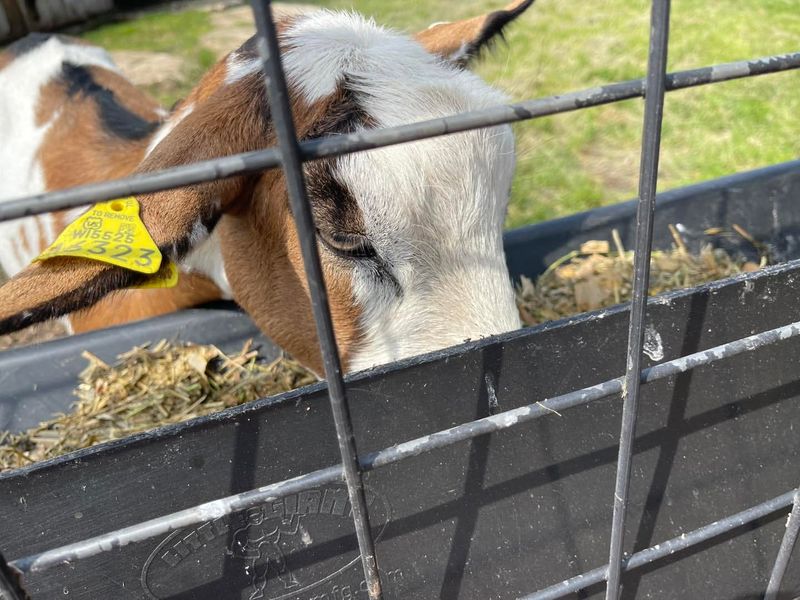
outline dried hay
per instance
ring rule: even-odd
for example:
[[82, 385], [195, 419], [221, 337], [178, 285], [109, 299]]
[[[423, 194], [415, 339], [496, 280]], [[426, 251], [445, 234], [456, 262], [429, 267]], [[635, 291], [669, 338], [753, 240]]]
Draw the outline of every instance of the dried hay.
[[[292, 359], [283, 358], [265, 365], [247, 343], [237, 355], [227, 356], [214, 346], [161, 342], [151, 347], [138, 347], [120, 356], [117, 365], [110, 366], [88, 352], [83, 353], [90, 364], [80, 375], [76, 394], [78, 398], [71, 413], [60, 415], [19, 435], [0, 432], [0, 471], [15, 468], [104, 442], [214, 412], [258, 398], [290, 390], [315, 381], [314, 376]], [[524, 324], [531, 325], [621, 303], [630, 299], [632, 288], [633, 252], [624, 249], [618, 234], [613, 231], [613, 248], [608, 241], [590, 241], [557, 261], [534, 282], [524, 277], [517, 291], [517, 301]], [[759, 264], [734, 259], [726, 252], [707, 245], [697, 254], [690, 254], [674, 227], [670, 227], [676, 244], [672, 250], [652, 252], [650, 294], [688, 287], [757, 269], [767, 263], [764, 257]], [[736, 225], [734, 231], [762, 252], [764, 248]], [[728, 235], [726, 231], [715, 229], [706, 233]]]
[[[523, 276], [517, 290], [517, 302], [523, 323], [528, 326], [630, 301], [632, 294], [634, 253], [624, 248], [616, 229], [613, 234], [614, 247], [607, 241], [594, 240], [583, 243], [579, 250], [570, 253], [556, 261], [534, 282]], [[761, 264], [735, 259], [723, 250], [706, 244], [697, 255], [690, 253], [674, 227], [669, 227], [676, 245], [670, 251], [652, 251], [649, 294], [654, 295], [667, 291], [691, 287], [744, 272], [754, 271], [766, 265], [766, 256], [762, 253]], [[734, 231], [756, 247], [760, 251], [764, 250], [741, 227], [735, 226]], [[706, 233], [717, 235], [727, 233], [716, 227]]]
[[137, 347], [120, 356], [117, 365], [110, 366], [89, 352], [83, 354], [89, 364], [79, 377], [79, 384], [74, 393], [79, 398], [70, 413], [62, 414], [18, 435], [0, 431], [0, 471], [15, 468], [104, 442], [211, 413], [255, 399], [290, 390], [315, 381], [314, 376], [292, 359], [282, 358], [267, 364], [259, 360], [249, 341], [238, 354], [228, 356], [212, 345], [176, 344], [162, 341], [152, 346]]

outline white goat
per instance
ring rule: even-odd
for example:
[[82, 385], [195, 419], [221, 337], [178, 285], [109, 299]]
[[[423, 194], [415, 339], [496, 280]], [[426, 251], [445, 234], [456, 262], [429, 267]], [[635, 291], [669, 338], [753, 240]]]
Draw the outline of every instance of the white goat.
[[[337, 339], [347, 369], [358, 369], [516, 328], [519, 322], [502, 246], [502, 230], [515, 160], [511, 127], [502, 126], [308, 163], [305, 173], [313, 206]], [[143, 277], [119, 267], [80, 258], [56, 258], [28, 265], [81, 210], [51, 214], [0, 224], [0, 262], [12, 279], [0, 289], [0, 333], [68, 313], [75, 332], [149, 316], [221, 297], [235, 298], [264, 332], [309, 367], [322, 372], [297, 237], [281, 172], [271, 171], [139, 196], [142, 220], [164, 255], [180, 263], [184, 273], [176, 289], [125, 290]], [[253, 38], [219, 62], [169, 115], [123, 78], [105, 51], [62, 36], [35, 35], [11, 46], [0, 58], [0, 200], [113, 178], [266, 147], [277, 141], [265, 108], [266, 94]], [[278, 29], [298, 135], [303, 139], [414, 122], [503, 103], [506, 98], [465, 68], [470, 59], [533, 2], [518, 0], [505, 9], [464, 21], [437, 24], [409, 39], [354, 14], [320, 11], [279, 21]]]

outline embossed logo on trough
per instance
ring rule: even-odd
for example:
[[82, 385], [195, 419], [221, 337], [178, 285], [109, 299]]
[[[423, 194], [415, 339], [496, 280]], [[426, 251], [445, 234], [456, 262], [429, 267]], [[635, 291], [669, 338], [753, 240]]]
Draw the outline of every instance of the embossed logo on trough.
[[[340, 592], [335, 598], [358, 598], [363, 578], [347, 492], [345, 485], [334, 484], [296, 494], [193, 527], [175, 531], [161, 541], [149, 556], [142, 569], [141, 584], [149, 598], [159, 600], [189, 592], [200, 597], [240, 598], [246, 600], [285, 600], [297, 598], [328, 598], [331, 585]], [[390, 518], [390, 508], [386, 500], [367, 487], [366, 493], [373, 533], [379, 540]], [[322, 596], [313, 591], [326, 583], [326, 590]]]

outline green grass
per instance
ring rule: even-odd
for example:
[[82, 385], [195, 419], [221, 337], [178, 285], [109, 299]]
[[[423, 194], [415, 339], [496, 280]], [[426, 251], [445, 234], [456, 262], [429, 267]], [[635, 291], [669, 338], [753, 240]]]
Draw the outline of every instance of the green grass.
[[200, 38], [213, 28], [207, 11], [188, 10], [183, 12], [160, 11], [147, 14], [135, 20], [115, 22], [101, 26], [94, 30], [85, 33], [80, 37], [109, 50], [135, 50], [167, 53], [179, 56], [185, 60], [185, 66], [176, 82], [168, 86], [160, 85], [150, 86], [147, 90], [165, 106], [171, 106], [177, 100], [185, 96], [202, 75], [207, 70], [216, 62], [217, 56], [199, 43]]
[[176, 53], [187, 58], [196, 57], [198, 52], [198, 38], [212, 29], [208, 12], [195, 10], [179, 12], [154, 12], [143, 16], [136, 20], [116, 22], [104, 25], [94, 30], [84, 33], [82, 37], [109, 50], [141, 50]]
[[[507, 44], [500, 44], [477, 65], [476, 71], [517, 100], [544, 96], [642, 76], [645, 71], [649, 17], [647, 0], [540, 0], [508, 31]], [[670, 93], [666, 103], [659, 188], [663, 190], [800, 157], [800, 71]], [[507, 225], [516, 226], [627, 199], [636, 194], [643, 101], [639, 99], [515, 125], [518, 142], [518, 167]], [[800, 50], [800, 15], [796, 0], [717, 1], [673, 0], [669, 69], [674, 70]], [[195, 42], [208, 25], [200, 12], [192, 11], [181, 14], [157, 13], [135, 22], [104, 27], [86, 37], [110, 48], [158, 49], [196, 55], [199, 71], [202, 51]], [[430, 0], [422, 3], [405, 0], [318, 0], [315, 4], [336, 8], [353, 8], [395, 28], [414, 32], [432, 22], [466, 17], [502, 7], [508, 0]]]

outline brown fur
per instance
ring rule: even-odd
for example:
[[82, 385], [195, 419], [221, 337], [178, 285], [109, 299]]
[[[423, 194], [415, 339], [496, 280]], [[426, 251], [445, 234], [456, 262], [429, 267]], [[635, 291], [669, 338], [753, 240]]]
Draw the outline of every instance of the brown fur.
[[[54, 80], [42, 89], [36, 109], [37, 125], [42, 126], [50, 121], [55, 113], [59, 111], [58, 117], [52, 124], [43, 142], [40, 157], [47, 189], [60, 189], [129, 175], [141, 162], [149, 140], [130, 140], [113, 137], [104, 130], [99, 117], [96, 104], [89, 98], [81, 96], [68, 96], [65, 85], [58, 80]], [[117, 74], [97, 66], [88, 68], [97, 83], [112, 91], [128, 109], [149, 121], [158, 121], [158, 104]]]
[[160, 105], [154, 99], [142, 92], [120, 74], [97, 66], [89, 66], [88, 69], [97, 84], [113, 92], [116, 97], [130, 110], [148, 121], [157, 121], [161, 118], [159, 114]]
[[429, 52], [448, 58], [467, 47], [467, 54], [463, 59], [467, 61], [480, 51], [482, 46], [491, 41], [495, 36], [499, 35], [506, 24], [517, 17], [532, 4], [532, 0], [516, 0], [507, 5], [504, 9], [461, 21], [436, 24], [416, 34], [415, 39], [421, 43]]
[[473, 39], [478, 36], [488, 16], [484, 15], [463, 21], [437, 24], [421, 32], [417, 33], [415, 37], [429, 52], [447, 57], [458, 51], [465, 41]]
[[75, 333], [79, 333], [152, 317], [173, 312], [218, 299], [220, 295], [219, 289], [205, 277], [195, 274], [181, 274], [178, 284], [175, 288], [163, 289], [134, 289], [121, 291], [107, 296], [90, 308], [72, 313], [70, 317], [70, 322]]
[[[139, 196], [142, 219], [157, 245], [174, 261], [185, 256], [199, 224], [211, 229], [216, 223], [226, 270], [235, 298], [250, 314], [262, 330], [303, 362], [321, 374], [322, 368], [298, 238], [287, 197], [285, 179], [278, 170], [259, 175], [241, 176]], [[49, 190], [136, 173], [143, 173], [274, 145], [276, 141], [266, 109], [266, 95], [260, 73], [225, 86], [225, 59], [211, 69], [181, 106], [193, 109], [140, 165], [148, 140], [109, 139], [92, 104], [52, 83], [44, 92], [37, 111], [41, 123], [51, 119], [56, 108], [62, 111], [47, 136], [41, 155]], [[143, 276], [101, 263], [71, 258], [61, 258], [33, 264], [3, 287], [0, 296], [0, 331], [93, 305], [72, 317], [77, 331], [167, 312], [216, 297], [218, 291], [204, 278], [184, 276], [180, 286], [172, 290], [134, 290], [111, 296], [107, 294], [141, 281]], [[354, 303], [349, 261], [324, 248], [320, 250], [334, 326], [344, 368], [362, 338], [360, 309]], [[416, 37], [431, 51], [447, 56], [471, 43], [477, 50], [529, 5], [532, 0], [518, 0], [503, 11], [426, 30]], [[333, 162], [308, 166], [316, 181], [309, 189], [320, 230], [357, 232], [364, 227], [359, 210], [335, 180]], [[370, 126], [365, 115], [351, 114], [357, 108], [343, 88], [328, 99], [309, 105], [293, 93], [289, 93], [299, 138], [314, 137], [347, 130], [355, 123]], [[127, 108], [146, 119], [154, 118], [156, 105], [115, 74], [94, 68], [92, 78], [124, 101]]]
[[[95, 105], [91, 99], [80, 95], [69, 97], [64, 82], [55, 80], [42, 89], [36, 109], [37, 124], [41, 126], [49, 122], [58, 110], [58, 116], [49, 129], [39, 153], [47, 189], [60, 189], [129, 175], [142, 161], [149, 139], [135, 140], [121, 139], [108, 134], [103, 128]], [[89, 309], [70, 314], [70, 321], [76, 333], [163, 314], [220, 298], [220, 292], [214, 284], [202, 276], [184, 274], [176, 287], [171, 289], [125, 290], [102, 300]], [[87, 67], [94, 81], [99, 85], [111, 91], [131, 111], [148, 121], [158, 121], [158, 104], [117, 73], [98, 67]], [[65, 213], [54, 213], [56, 229], [60, 230], [67, 226]], [[38, 247], [41, 251], [48, 245], [41, 223], [37, 223], [39, 232]], [[51, 299], [63, 295], [66, 291], [56, 288]], [[21, 227], [23, 237], [21, 244], [31, 246]]]
[[219, 62], [208, 71], [201, 79], [199, 83], [187, 96], [181, 103], [182, 106], [187, 105], [192, 103], [199, 104], [205, 101], [221, 87], [224, 83], [227, 70], [225, 60]]
[[[56, 258], [41, 262], [34, 262], [2, 286], [3, 303], [0, 307], [0, 320], [10, 320], [27, 324], [25, 314], [41, 307], [45, 319], [77, 309], [77, 304], [62, 311], [62, 298], [73, 295], [76, 290], [89, 288], [93, 282], [109, 275], [116, 270], [113, 266], [98, 262], [74, 258]], [[136, 277], [132, 276], [124, 279], [117, 287], [124, 287], [134, 282]]]
[[[259, 327], [283, 347], [288, 349], [299, 360], [319, 373], [323, 371], [296, 228], [288, 206], [283, 175], [273, 172], [265, 175], [256, 190], [256, 197], [264, 200], [262, 217], [254, 219], [250, 210], [224, 215], [218, 226], [226, 269], [238, 302], [247, 310]], [[335, 257], [325, 256], [322, 249], [323, 267], [331, 312], [338, 346], [342, 356], [342, 364], [346, 367], [349, 357], [361, 338], [360, 311], [353, 301], [351, 281], [347, 267], [337, 263]], [[269, 273], [269, 280], [264, 282], [263, 273]]]
[[[100, 122], [96, 104], [89, 98], [79, 96], [69, 97], [62, 81], [54, 80], [42, 90], [37, 107], [37, 124], [41, 126], [50, 121], [58, 109], [58, 117], [48, 131], [40, 153], [40, 157], [47, 189], [59, 189], [99, 181], [123, 177], [132, 173], [142, 161], [149, 139], [135, 140], [120, 139], [108, 134]], [[89, 309], [73, 313], [69, 318], [75, 332], [81, 332], [159, 315], [220, 298], [221, 294], [215, 285], [202, 276], [183, 274], [175, 288], [170, 289], [124, 290], [102, 300]], [[87, 68], [96, 83], [111, 91], [128, 109], [149, 121], [158, 120], [158, 104], [117, 73], [98, 67]], [[57, 231], [68, 225], [64, 212], [54, 214]], [[41, 250], [47, 246], [39, 223], [40, 238], [38, 242]]]
[[[322, 367], [297, 235], [289, 208], [284, 178], [278, 171], [270, 171], [259, 179], [239, 177], [141, 197], [143, 218], [155, 239], [178, 243], [197, 219], [209, 213], [213, 199], [219, 199], [224, 215], [217, 226], [227, 273], [236, 299], [267, 334], [301, 361], [321, 373]], [[264, 97], [259, 75], [253, 75], [217, 91], [185, 118], [146, 160], [142, 166], [143, 171], [167, 168], [176, 164], [265, 147], [276, 143], [274, 132], [262, 116]], [[360, 312], [354, 304], [349, 276], [340, 259], [328, 256], [323, 261], [334, 324], [344, 364], [361, 334], [359, 328]], [[291, 97], [298, 135], [302, 138], [318, 129], [340, 98], [335, 95], [323, 102], [308, 105], [295, 95]]]
[[[42, 126], [49, 122], [58, 110], [58, 116], [51, 126], [43, 142], [40, 157], [47, 189], [60, 189], [94, 182], [123, 177], [130, 174], [141, 162], [148, 143], [148, 139], [132, 141], [113, 137], [104, 130], [99, 117], [96, 104], [89, 98], [79, 96], [69, 97], [63, 83], [55, 79], [41, 91], [36, 109], [37, 125]], [[149, 121], [158, 121], [158, 104], [136, 88], [120, 75], [99, 67], [88, 68], [97, 83], [112, 91], [128, 109]]]
[[[266, 333], [319, 373], [322, 369], [297, 235], [288, 205], [283, 175], [273, 170], [262, 177], [239, 177], [141, 196], [142, 218], [156, 243], [163, 248], [180, 246], [198, 219], [214, 222], [216, 210], [227, 212], [218, 225], [227, 270], [237, 299]], [[276, 142], [270, 124], [263, 116], [265, 98], [258, 74], [231, 85], [211, 90], [225, 75], [215, 74], [204, 80], [207, 90], [196, 94], [194, 98], [205, 98], [143, 162], [136, 172], [147, 172], [189, 162], [266, 147]], [[197, 283], [184, 277], [187, 286], [169, 290], [131, 290], [104, 298], [92, 309], [73, 314], [72, 321], [76, 332], [163, 313], [216, 297], [216, 287]], [[75, 259], [61, 259], [29, 269], [23, 302], [6, 306], [0, 313], [13, 314], [31, 306], [33, 297], [55, 306], [70, 300], [71, 290], [96, 285], [91, 282], [110, 278], [117, 270]], [[343, 260], [323, 253], [325, 274], [336, 333], [345, 363], [359, 337], [359, 312], [353, 302], [349, 273]], [[324, 133], [333, 106], [343, 101], [337, 94], [321, 104], [307, 105], [294, 95], [292, 99], [298, 134], [302, 137]], [[90, 109], [88, 115], [78, 114], [70, 116], [77, 127], [87, 123], [82, 134], [96, 140], [97, 118]], [[47, 290], [42, 268], [59, 270], [59, 285]], [[103, 169], [112, 169], [90, 153], [84, 160], [99, 167], [90, 176], [104, 178]], [[46, 115], [48, 107], [59, 103], [49, 95], [42, 103], [41, 113]], [[110, 287], [130, 284], [127, 280], [117, 279]], [[122, 160], [136, 160], [144, 148], [136, 148], [134, 157]], [[57, 149], [45, 151], [42, 158], [56, 155]], [[45, 168], [51, 178], [56, 174], [51, 168]]]

